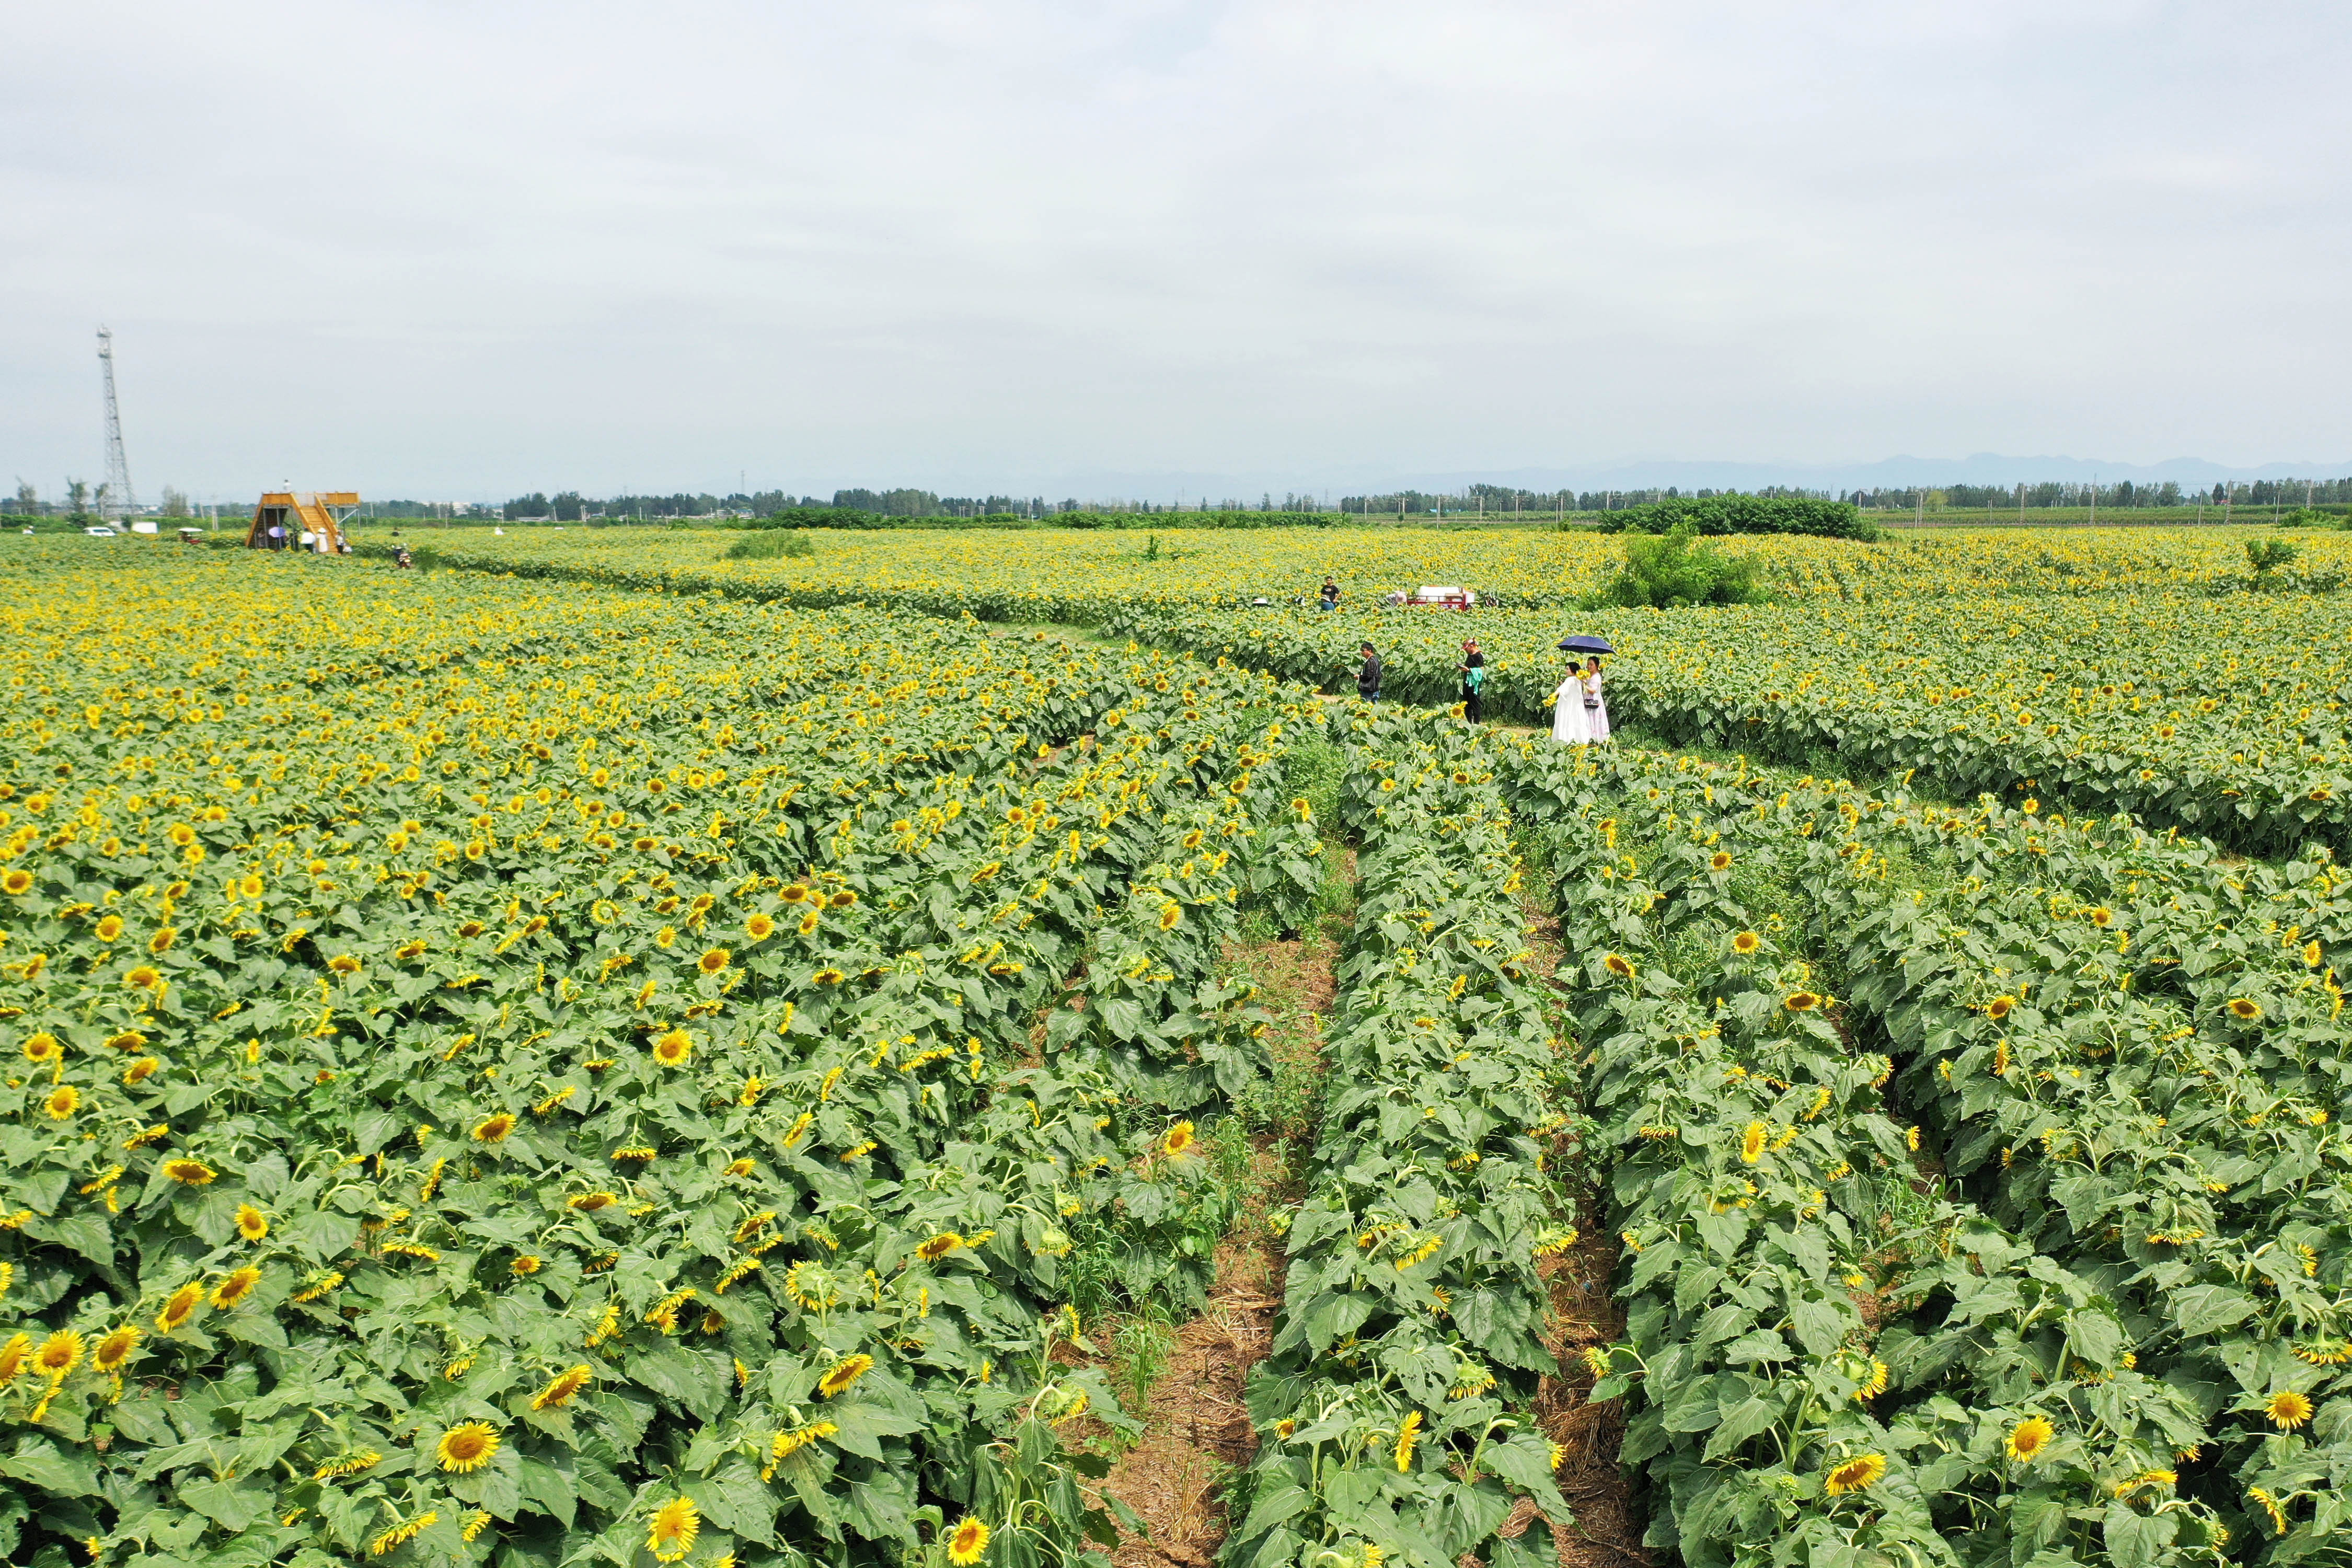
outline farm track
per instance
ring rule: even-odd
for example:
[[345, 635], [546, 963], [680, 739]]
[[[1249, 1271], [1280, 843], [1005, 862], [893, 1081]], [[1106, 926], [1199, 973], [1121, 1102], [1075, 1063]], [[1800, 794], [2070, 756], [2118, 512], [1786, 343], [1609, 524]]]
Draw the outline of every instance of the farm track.
[[[1286, 1099], [1255, 1115], [1246, 1165], [1234, 1173], [1242, 1188], [1242, 1210], [1217, 1253], [1207, 1310], [1176, 1329], [1165, 1365], [1136, 1414], [1147, 1426], [1141, 1442], [1118, 1458], [1100, 1488], [1136, 1511], [1147, 1529], [1124, 1536], [1112, 1559], [1118, 1568], [1208, 1568], [1230, 1529], [1223, 1499], [1227, 1481], [1251, 1460], [1258, 1446], [1242, 1399], [1249, 1372], [1268, 1352], [1283, 1296], [1286, 1261], [1280, 1226], [1269, 1222], [1268, 1210], [1297, 1201], [1312, 1128], [1284, 1116]], [[1293, 940], [1229, 943], [1223, 967], [1257, 983], [1260, 1001], [1274, 1016], [1268, 1040], [1280, 1080], [1315, 1093], [1321, 1079], [1323, 1031], [1334, 1000], [1338, 937], [1353, 911], [1344, 909]], [[1338, 857], [1351, 888], [1354, 856], [1349, 850]]]

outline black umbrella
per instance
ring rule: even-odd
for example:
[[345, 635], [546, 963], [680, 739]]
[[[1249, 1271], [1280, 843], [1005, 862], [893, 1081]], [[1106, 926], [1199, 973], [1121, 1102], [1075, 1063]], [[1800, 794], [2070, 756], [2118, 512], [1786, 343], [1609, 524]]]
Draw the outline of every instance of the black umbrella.
[[1616, 651], [1606, 639], [1599, 637], [1580, 635], [1568, 637], [1557, 646], [1563, 651], [1595, 654], [1612, 654]]

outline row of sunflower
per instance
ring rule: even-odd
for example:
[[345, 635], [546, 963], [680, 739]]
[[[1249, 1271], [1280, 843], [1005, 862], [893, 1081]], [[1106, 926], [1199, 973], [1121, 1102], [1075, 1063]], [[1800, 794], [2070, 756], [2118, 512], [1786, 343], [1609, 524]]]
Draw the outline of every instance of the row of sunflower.
[[[2163, 1552], [2115, 1548], [2115, 1562], [2215, 1562], [2226, 1533], [2210, 1511], [2158, 1490], [2152, 1476], [2198, 1428], [2191, 1401], [2120, 1367], [2101, 1283], [2037, 1255], [1972, 1208], [1913, 1187], [1917, 1137], [1887, 1114], [1888, 1058], [1856, 1049], [1782, 902], [1822, 807], [1727, 770], [1528, 746], [1503, 763], [1524, 815], [1555, 824], [1549, 838], [1581, 1036], [1596, 1151], [1608, 1151], [1612, 1218], [1624, 1246], [1625, 1343], [1593, 1353], [1593, 1400], [1631, 1399], [1622, 1460], [1647, 1468], [1657, 1499], [1648, 1540], [1695, 1564], [1842, 1563], [1885, 1557], [1925, 1563], [2004, 1563], [2063, 1540], [2095, 1559], [2097, 1542], [2162, 1538]], [[2073, 1447], [2095, 1462], [2058, 1470], [2044, 1463], [2053, 1436], [2035, 1374], [2071, 1350], [2114, 1372]]]
[[1361, 835], [1358, 921], [1337, 973], [1340, 995], [1326, 1050], [1328, 1089], [1308, 1192], [1289, 1226], [1286, 1297], [1269, 1359], [1254, 1371], [1246, 1399], [1261, 1447], [1229, 1504], [1237, 1523], [1223, 1550], [1226, 1563], [1368, 1568], [1390, 1557], [1440, 1568], [1469, 1555], [1498, 1565], [1548, 1561], [1549, 1532], [1526, 1533], [1538, 1512], [1565, 1525], [1570, 1514], [1552, 1475], [1558, 1458], [1529, 1414], [1538, 1379], [1556, 1367], [1542, 1341], [1549, 1299], [1539, 1264], [1574, 1243], [1545, 1153], [1568, 1120], [1550, 1104], [1558, 1061], [1528, 963], [1510, 822], [1487, 763], [1423, 716], [1358, 710], [1350, 721], [1345, 820]]
[[[2112, 823], [1984, 805], [1966, 813], [1900, 800], [1849, 804], [1847, 826], [1810, 847], [1821, 937], [1854, 973], [1855, 1012], [1874, 1021], [1906, 1059], [1907, 1098], [1925, 1109], [1946, 1143], [1945, 1166], [2034, 1250], [2102, 1283], [2126, 1348], [2125, 1361], [2197, 1402], [2201, 1430], [2176, 1467], [2179, 1494], [2204, 1499], [2279, 1561], [2320, 1549], [2352, 1522], [2336, 1484], [2352, 1452], [2352, 1166], [2341, 994], [2330, 960], [2352, 942], [2352, 882], [2318, 846], [2286, 862], [2221, 865], [2210, 845]], [[2075, 1397], [2050, 1400], [2054, 1463], [2080, 1462], [2070, 1445]], [[1921, 868], [1916, 897], [1887, 897], [1888, 866]]]
[[[747, 536], [739, 531], [614, 528], [414, 530], [404, 537], [430, 563], [523, 575], [698, 593], [713, 589], [806, 605], [865, 603], [998, 619], [1099, 622], [1110, 612], [1310, 601], [1328, 574], [1351, 607], [1425, 584], [1465, 584], [1486, 604], [1570, 609], [1603, 588], [1621, 559], [1616, 541], [1544, 528], [1392, 527], [1349, 518], [1344, 527], [1188, 531], [1175, 515], [1157, 531], [809, 531], [810, 555], [728, 560], [726, 551]], [[1754, 563], [1758, 583], [1779, 599], [1796, 604], [1932, 600], [1957, 594], [2042, 599], [2132, 593], [2242, 595], [2250, 581], [2245, 529], [1937, 530], [1871, 543], [1790, 535], [1750, 535], [1714, 542]], [[2352, 536], [2330, 531], [2293, 530], [2300, 558], [2265, 577], [2265, 584], [2294, 589], [2341, 588], [2352, 568]], [[362, 552], [389, 553], [395, 543], [383, 524], [362, 531]]]
[[[153, 614], [190, 636], [47, 662], [12, 719], [0, 1002], [17, 1066], [1, 1094], [0, 1353], [2, 1526], [26, 1552], [129, 1563], [443, 1556], [536, 1562], [892, 1560], [919, 1552], [1019, 1565], [1067, 1556], [1110, 1528], [1055, 1426], [1086, 1409], [1124, 1421], [1098, 1375], [1066, 1365], [1073, 1252], [1108, 1251], [1134, 1289], [1197, 1293], [1220, 1211], [1191, 1123], [1256, 1068], [1255, 1011], [1213, 969], [1241, 899], [1294, 900], [1313, 827], [1278, 788], [1283, 692], [1255, 674], [986, 636], [940, 622], [473, 583], [367, 584], [156, 560], [136, 584]], [[27, 573], [0, 584], [19, 640], [64, 651], [100, 616], [66, 579]], [[1081, 964], [1117, 964], [1131, 991], [1034, 1050], [1031, 1022]], [[320, 658], [307, 603], [340, 624], [415, 625], [363, 665]]]
[[1339, 689], [1353, 676], [1360, 639], [1380, 647], [1388, 699], [1441, 705], [1459, 700], [1463, 637], [1479, 636], [1486, 659], [1489, 716], [1548, 725], [1564, 658], [1554, 646], [1569, 629], [1605, 635], [1620, 651], [1605, 673], [1612, 719], [1672, 742], [1800, 761], [1833, 752], [1845, 772], [1907, 773], [1963, 798], [1986, 790], [2067, 801], [2086, 811], [2125, 810], [2259, 853], [2279, 853], [2311, 837], [2352, 848], [2352, 602], [2339, 595], [2092, 596], [2055, 620], [2017, 602], [1957, 591], [1948, 598], [1871, 605], [1734, 606], [1691, 612], [1602, 610], [1567, 623], [1556, 616], [1507, 611], [1468, 618], [1400, 611], [1372, 617], [1196, 610], [1114, 616], [1115, 628], [1143, 640]]
[[[1643, 1384], [1626, 1456], [1646, 1459], [1674, 1504], [1653, 1539], [1716, 1562], [1744, 1538], [1805, 1541], [1815, 1554], [1872, 1542], [2000, 1563], [2071, 1537], [2078, 1557], [2118, 1563], [2215, 1561], [2233, 1539], [2284, 1562], [2329, 1540], [2343, 1522], [2319, 1479], [2343, 1465], [2328, 1391], [2342, 1356], [2345, 1180], [2329, 1148], [2340, 1041], [2326, 952], [2344, 918], [2324, 853], [2284, 868], [2221, 869], [2209, 847], [1988, 805], [1971, 813], [1722, 769], [1529, 749], [1513, 777], [1527, 812], [1584, 816], [1591, 831], [1563, 836], [1565, 931], [1582, 910], [1597, 1116], [1611, 1110], [1628, 1255], [1629, 1333], [1595, 1396]], [[1843, 1110], [1839, 1076], [1893, 1070], [1848, 1043], [1855, 1034], [1883, 1037], [1946, 1136], [1942, 1171], [1920, 1163], [1921, 1131]], [[1811, 1307], [1758, 1298], [1756, 1286], [1796, 1263], [1822, 1290]], [[1797, 1059], [1763, 1044], [1773, 1034], [1814, 1037]], [[1850, 999], [1824, 995], [1827, 973], [1849, 976]]]

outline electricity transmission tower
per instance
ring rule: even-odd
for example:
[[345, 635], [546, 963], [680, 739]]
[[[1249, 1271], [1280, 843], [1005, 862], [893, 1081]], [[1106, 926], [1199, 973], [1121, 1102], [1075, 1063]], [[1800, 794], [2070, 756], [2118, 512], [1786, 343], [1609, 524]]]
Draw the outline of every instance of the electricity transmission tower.
[[137, 504], [129, 476], [117, 398], [110, 330], [102, 324], [98, 330], [99, 357], [102, 368], [106, 449], [106, 478], [102, 490], [101, 510], [110, 521], [135, 511]]

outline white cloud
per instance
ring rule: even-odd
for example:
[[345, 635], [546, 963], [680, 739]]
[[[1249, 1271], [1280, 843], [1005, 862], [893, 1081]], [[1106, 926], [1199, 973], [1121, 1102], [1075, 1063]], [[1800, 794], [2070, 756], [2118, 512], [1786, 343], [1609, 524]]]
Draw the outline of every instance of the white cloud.
[[232, 495], [282, 478], [415, 494], [762, 484], [1036, 484], [1066, 469], [1214, 469], [1338, 476], [1604, 460], [1637, 453], [1796, 461], [1979, 449], [2339, 458], [2347, 112], [2332, 81], [2352, 47], [2322, 5], [1690, 4], [1098, 4], [170, 5], [92, 0], [13, 15], [0, 131], [0, 460], [46, 486], [98, 468], [92, 327], [115, 327], [134, 477]]

